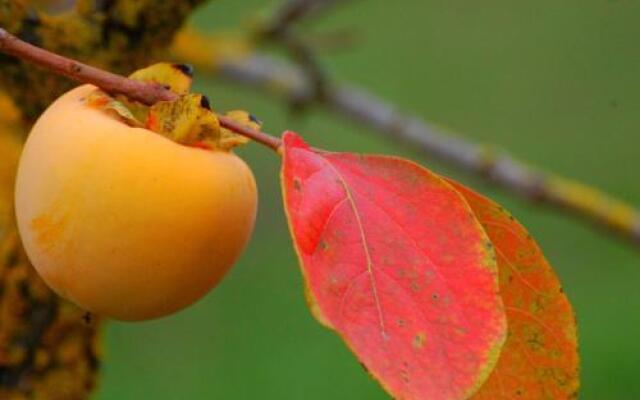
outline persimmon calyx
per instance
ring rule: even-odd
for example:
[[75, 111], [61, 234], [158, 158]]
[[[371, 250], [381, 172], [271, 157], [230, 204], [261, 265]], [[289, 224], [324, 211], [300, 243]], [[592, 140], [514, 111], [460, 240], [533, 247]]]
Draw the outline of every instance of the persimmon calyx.
[[206, 143], [204, 147], [219, 148], [221, 132], [218, 119], [211, 109], [207, 98], [200, 94], [186, 94], [173, 101], [165, 101], [159, 102], [150, 107], [146, 122], [146, 128], [151, 130], [182, 144], [195, 145]]
[[[132, 101], [123, 96], [113, 96], [99, 89], [87, 96], [86, 101], [90, 106], [101, 109], [133, 127], [145, 128], [161, 135], [179, 144], [213, 150], [228, 150], [247, 143], [248, 139], [221, 127], [216, 113], [212, 110], [208, 98], [202, 94], [190, 93], [192, 80], [192, 67], [180, 64], [159, 63], [132, 73], [130, 78], [145, 82], [161, 84], [178, 95], [175, 100], [159, 102], [151, 106]], [[261, 127], [256, 119], [244, 111], [233, 111], [225, 115], [240, 123], [255, 129]]]

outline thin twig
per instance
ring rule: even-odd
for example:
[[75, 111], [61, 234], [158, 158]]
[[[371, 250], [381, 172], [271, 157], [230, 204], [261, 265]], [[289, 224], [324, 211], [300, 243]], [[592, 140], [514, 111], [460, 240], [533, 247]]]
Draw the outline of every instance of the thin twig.
[[279, 153], [282, 146], [282, 142], [278, 137], [259, 131], [254, 130], [228, 117], [221, 115], [217, 115], [219, 121], [221, 126], [230, 130], [238, 134], [249, 138], [270, 148]]
[[[0, 27], [0, 52], [2, 52], [33, 63], [51, 71], [79, 82], [93, 84], [109, 93], [123, 95], [131, 99], [147, 105], [152, 105], [160, 101], [170, 101], [178, 99], [178, 95], [157, 83], [147, 83], [131, 79], [75, 61], [32, 45], [9, 33], [4, 29]], [[269, 147], [276, 151], [280, 148], [281, 142], [278, 138], [265, 133], [248, 128], [227, 117], [218, 115], [221, 126]]]
[[257, 39], [283, 46], [297, 62], [306, 75], [308, 80], [312, 84], [305, 97], [292, 98], [292, 103], [296, 106], [307, 106], [315, 102], [322, 102], [329, 88], [330, 81], [310, 45], [296, 30], [295, 23], [333, 5], [346, 2], [346, 0], [287, 0], [275, 11], [273, 15], [257, 34]]
[[[395, 106], [355, 86], [343, 85], [333, 85], [319, 105], [347, 119], [356, 121], [395, 142], [404, 141], [413, 147], [459, 168], [474, 172], [527, 199], [556, 206], [573, 212], [590, 221], [613, 230], [640, 246], [640, 212], [624, 202], [585, 184], [532, 168], [506, 154], [490, 148], [441, 131], [421, 118], [398, 111]], [[261, 89], [269, 94], [278, 95], [287, 100], [307, 97], [314, 89], [305, 72], [299, 67], [267, 55], [256, 55], [242, 61], [234, 60], [217, 64], [219, 74], [223, 79], [248, 86], [253, 89]]]
[[159, 101], [173, 100], [178, 96], [158, 84], [148, 84], [105, 71], [56, 54], [32, 45], [9, 33], [4, 29], [0, 27], [0, 51], [40, 66], [76, 81], [93, 84], [112, 94], [123, 94], [133, 100], [149, 105], [154, 104]]
[[301, 69], [305, 74], [307, 79], [311, 84], [310, 89], [305, 97], [301, 97], [297, 99], [298, 105], [309, 105], [314, 102], [322, 102], [325, 98], [329, 90], [330, 82], [325, 71], [324, 71], [310, 46], [299, 36], [288, 29], [279, 33], [274, 39], [284, 45], [289, 51], [291, 55], [297, 62]]
[[268, 34], [281, 30], [287, 29], [296, 23], [329, 7], [340, 3], [344, 3], [347, 0], [287, 0], [276, 11], [266, 27], [264, 33]]

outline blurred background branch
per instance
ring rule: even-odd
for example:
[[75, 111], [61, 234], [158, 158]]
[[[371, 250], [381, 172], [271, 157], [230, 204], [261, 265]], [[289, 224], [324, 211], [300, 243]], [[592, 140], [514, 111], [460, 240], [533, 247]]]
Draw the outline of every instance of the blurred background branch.
[[267, 35], [275, 35], [279, 32], [290, 29], [292, 26], [301, 21], [317, 15], [321, 12], [329, 11], [332, 7], [349, 2], [354, 0], [287, 0], [282, 2], [265, 25], [263, 32]]
[[[564, 212], [569, 212], [593, 223], [596, 227], [609, 229], [635, 244], [640, 246], [640, 211], [614, 196], [584, 183], [530, 166], [492, 146], [473, 142], [443, 131], [418, 116], [413, 115], [361, 88], [347, 83], [337, 83], [329, 78], [313, 49], [295, 30], [292, 25], [311, 15], [314, 8], [325, 7], [339, 1], [299, 0], [286, 2], [273, 19], [258, 30], [260, 39], [283, 47], [292, 58], [293, 63], [262, 52], [252, 52], [248, 57], [220, 57], [219, 53], [208, 58], [202, 54], [191, 58], [179, 42], [173, 49], [175, 54], [195, 64], [198, 68], [217, 74], [224, 80], [249, 87], [280, 98], [296, 109], [315, 105], [326, 109], [339, 116], [359, 123], [380, 135], [395, 142], [401, 142], [463, 170], [472, 172], [529, 201], [554, 206]], [[207, 42], [206, 37], [199, 37], [199, 42]]]

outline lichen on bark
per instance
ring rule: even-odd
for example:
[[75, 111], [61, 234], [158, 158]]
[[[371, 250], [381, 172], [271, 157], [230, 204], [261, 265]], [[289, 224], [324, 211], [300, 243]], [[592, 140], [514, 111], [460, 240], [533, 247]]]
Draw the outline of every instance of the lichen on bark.
[[13, 180], [21, 147], [20, 138], [25, 127], [19, 119], [19, 115], [7, 98], [3, 96], [0, 100], [0, 399], [84, 399], [95, 385], [99, 356], [97, 340], [100, 321], [83, 322], [84, 312], [54, 295], [40, 279], [26, 257], [19, 240], [13, 216]]
[[[78, 0], [73, 8], [66, 12], [50, 15], [31, 7], [27, 0], [0, 0], [0, 24], [11, 33], [30, 43], [95, 66], [126, 75], [135, 70], [164, 58], [173, 37], [191, 11], [205, 0], [177, 0], [167, 1], [145, 0], [132, 1], [114, 0]], [[67, 79], [8, 56], [0, 55], [0, 84], [20, 105], [28, 119], [33, 120], [57, 97], [75, 85]]]

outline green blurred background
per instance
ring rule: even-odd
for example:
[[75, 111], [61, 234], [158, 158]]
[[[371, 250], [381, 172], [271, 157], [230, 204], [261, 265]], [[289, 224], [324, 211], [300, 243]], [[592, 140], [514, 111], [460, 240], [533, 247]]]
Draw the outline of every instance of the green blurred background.
[[[358, 34], [359, 44], [349, 49], [324, 56], [324, 62], [335, 77], [355, 82], [401, 107], [471, 139], [500, 146], [524, 161], [588, 182], [639, 206], [640, 104], [640, 2], [627, 0], [451, 1], [412, 0], [396, 1], [353, 1], [313, 24], [313, 32], [347, 27]], [[172, 317], [143, 324], [109, 323], [106, 334], [104, 370], [98, 400], [124, 399], [383, 399], [388, 398], [366, 374], [338, 338], [313, 320], [303, 300], [301, 278], [284, 219], [278, 183], [278, 158], [254, 144], [241, 152], [253, 167], [258, 180], [261, 204], [255, 234], [246, 253], [222, 285], [196, 305]], [[315, 144], [333, 149], [403, 155], [469, 184], [501, 202], [531, 230], [556, 269], [576, 310], [579, 325], [582, 362], [582, 399], [640, 399], [640, 253], [632, 245], [560, 212], [522, 201], [424, 155], [376, 137], [367, 130], [319, 111], [293, 116], [282, 103], [253, 92], [200, 76], [198, 88], [209, 94], [217, 109], [247, 108], [264, 120], [269, 133], [295, 129]], [[246, 25], [256, 13], [269, 11], [278, 1], [254, 0], [217, 0], [198, 10], [192, 22], [207, 31]]]

